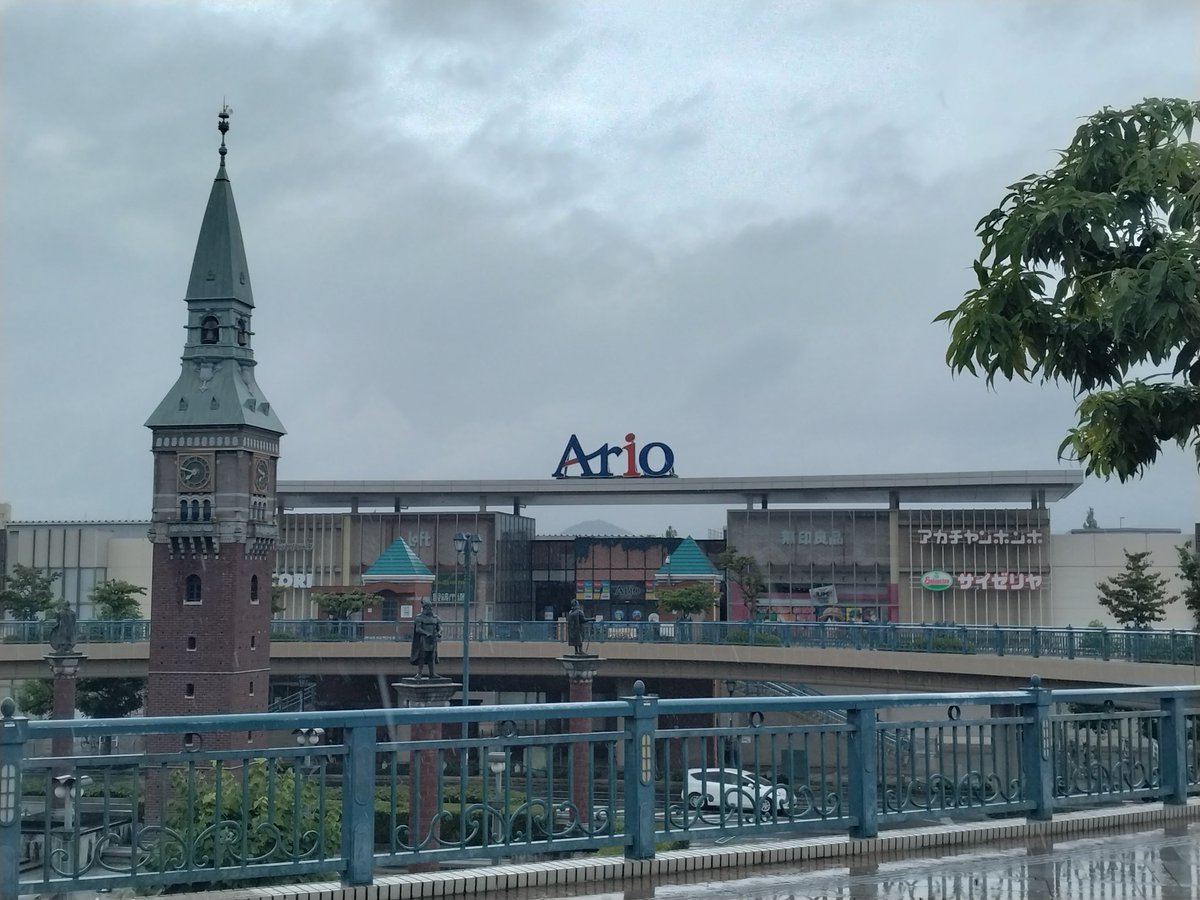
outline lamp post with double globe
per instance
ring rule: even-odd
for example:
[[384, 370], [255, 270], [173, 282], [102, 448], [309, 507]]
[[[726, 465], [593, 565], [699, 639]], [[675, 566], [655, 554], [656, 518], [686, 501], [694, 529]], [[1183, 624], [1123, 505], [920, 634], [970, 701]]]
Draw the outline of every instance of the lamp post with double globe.
[[[469, 706], [470, 676], [469, 643], [470, 635], [470, 612], [474, 601], [475, 587], [475, 560], [482, 542], [482, 537], [478, 533], [459, 532], [454, 535], [453, 541], [456, 551], [463, 557], [464, 575], [462, 648], [462, 691], [464, 707]], [[465, 740], [468, 726], [464, 719], [463, 728]]]

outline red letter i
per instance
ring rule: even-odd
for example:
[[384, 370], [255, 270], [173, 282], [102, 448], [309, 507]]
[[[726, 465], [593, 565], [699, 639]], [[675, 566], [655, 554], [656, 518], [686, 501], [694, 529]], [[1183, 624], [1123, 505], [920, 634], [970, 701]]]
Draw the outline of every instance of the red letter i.
[[626, 434], [625, 439], [627, 443], [623, 446], [627, 459], [627, 471], [624, 473], [626, 477], [636, 477], [640, 474], [637, 468], [637, 459], [636, 446], [634, 442], [636, 435], [632, 432]]

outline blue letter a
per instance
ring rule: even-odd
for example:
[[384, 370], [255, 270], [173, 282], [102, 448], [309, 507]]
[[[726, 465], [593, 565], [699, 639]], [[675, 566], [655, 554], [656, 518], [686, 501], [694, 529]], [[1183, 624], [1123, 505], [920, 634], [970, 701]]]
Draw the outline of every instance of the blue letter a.
[[[585, 454], [576, 434], [572, 434], [567, 444], [558, 466], [553, 474], [555, 478], [567, 477], [566, 469], [572, 465], [580, 465], [580, 477], [603, 477], [609, 475], [608, 468], [608, 460], [609, 448], [606, 444], [592, 454]], [[600, 472], [594, 472], [587, 462], [598, 457], [600, 461]]]

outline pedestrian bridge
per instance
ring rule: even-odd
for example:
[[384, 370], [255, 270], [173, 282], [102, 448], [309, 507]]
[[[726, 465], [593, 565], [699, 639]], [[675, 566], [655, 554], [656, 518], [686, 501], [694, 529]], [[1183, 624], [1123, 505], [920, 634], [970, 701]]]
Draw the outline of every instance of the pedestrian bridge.
[[[902, 624], [694, 622], [685, 624], [613, 623], [592, 626], [587, 651], [600, 657], [597, 695], [617, 696], [639, 678], [664, 695], [706, 694], [715, 680], [766, 681], [806, 684], [825, 692], [977, 690], [1023, 687], [1034, 673], [1048, 685], [1064, 687], [1184, 685], [1200, 684], [1200, 632]], [[370, 676], [392, 680], [412, 674], [407, 655], [411, 624], [317, 620], [277, 620], [273, 622], [272, 677]], [[567, 650], [560, 622], [473, 622], [468, 649], [474, 688], [485, 691], [538, 690], [563, 683], [561, 657]], [[83, 674], [89, 677], [136, 677], [146, 675], [150, 622], [142, 620], [80, 623], [80, 650], [86, 654]], [[0, 623], [0, 680], [46, 677], [44, 623]], [[444, 622], [440, 652], [444, 675], [461, 672], [462, 625]], [[687, 682], [706, 684], [703, 690], [687, 689]]]
[[[0, 897], [178, 886], [245, 886], [263, 878], [286, 884], [320, 878], [325, 896], [340, 894], [339, 886], [364, 885], [352, 896], [415, 896], [398, 867], [415, 873], [466, 860], [533, 860], [573, 855], [566, 868], [652, 874], [658, 853], [693, 843], [811, 838], [804, 846], [830, 846], [828, 835], [866, 854], [905, 827], [936, 820], [986, 841], [1001, 837], [1010, 821], [1068, 829], [1072, 813], [1154, 806], [1181, 816], [1194, 814], [1200, 787], [1200, 688], [1046, 690], [1035, 679], [1022, 691], [822, 697], [659, 698], [635, 681], [629, 695], [605, 702], [479, 706], [445, 705], [457, 686], [446, 679], [411, 679], [400, 685], [401, 708], [111, 720], [26, 721], [9, 700], [0, 702]], [[83, 739], [134, 735], [144, 739], [147, 749], [93, 756], [44, 749]], [[513, 866], [471, 875], [471, 892], [493, 896]], [[319, 891], [264, 891], [307, 898]]]

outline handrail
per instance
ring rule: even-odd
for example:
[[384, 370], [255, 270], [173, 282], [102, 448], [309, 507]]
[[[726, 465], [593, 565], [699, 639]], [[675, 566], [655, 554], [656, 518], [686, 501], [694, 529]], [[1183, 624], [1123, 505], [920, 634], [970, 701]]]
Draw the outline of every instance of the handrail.
[[[209, 884], [336, 875], [345, 885], [367, 884], [380, 870], [447, 861], [617, 849], [633, 860], [654, 856], [657, 842], [839, 832], [870, 839], [884, 827], [936, 817], [958, 822], [1010, 815], [1045, 820], [1062, 810], [1154, 800], [1178, 807], [1200, 792], [1200, 686], [1107, 690], [1099, 704], [1080, 691], [1047, 690], [1034, 678], [1024, 690], [878, 695], [658, 698], [636, 682], [631, 696], [597, 702], [430, 707], [431, 698], [447, 703], [459, 685], [449, 681], [409, 679], [402, 685], [408, 708], [29, 722], [5, 699], [0, 711], [0, 896]], [[45, 752], [55, 737], [141, 735], [118, 755]], [[812, 711], [829, 713], [817, 723], [795, 714]]]
[[[668, 643], [803, 647], [877, 651], [1109, 660], [1200, 665], [1200, 631], [1078, 627], [1015, 626], [907, 623], [873, 624], [818, 622], [666, 622], [600, 621], [590, 623], [590, 644], [627, 643], [651, 644]], [[272, 640], [305, 642], [410, 641], [412, 623], [351, 620], [273, 619]], [[565, 639], [560, 622], [530, 621], [472, 622], [472, 641], [559, 642]], [[150, 620], [85, 620], [78, 623], [78, 643], [124, 643], [149, 641]], [[48, 637], [44, 621], [0, 621], [0, 643], [45, 643]], [[462, 623], [447, 621], [443, 623], [443, 640], [461, 640]]]

